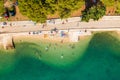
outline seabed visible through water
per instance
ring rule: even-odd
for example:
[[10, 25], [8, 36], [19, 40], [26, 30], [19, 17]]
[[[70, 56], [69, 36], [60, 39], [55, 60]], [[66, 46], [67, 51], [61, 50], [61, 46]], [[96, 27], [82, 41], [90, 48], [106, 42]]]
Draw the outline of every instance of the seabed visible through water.
[[63, 44], [47, 42], [31, 43], [27, 42], [15, 43], [16, 50], [12, 51], [5, 51], [1, 50], [0, 53], [0, 80], [120, 80], [120, 40], [116, 37], [110, 34], [112, 34], [113, 33], [105, 32], [100, 32], [102, 33], [97, 33], [92, 36], [92, 39], [91, 37], [81, 41], [77, 43], [67, 43], [63, 45]]

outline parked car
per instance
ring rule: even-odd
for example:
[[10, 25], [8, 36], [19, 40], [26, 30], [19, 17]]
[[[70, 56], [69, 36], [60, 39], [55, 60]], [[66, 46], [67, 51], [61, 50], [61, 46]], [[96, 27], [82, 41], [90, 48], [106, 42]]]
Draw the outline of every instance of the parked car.
[[9, 17], [9, 13], [8, 12], [4, 12], [4, 17], [8, 19]]
[[10, 16], [15, 16], [16, 12], [15, 6], [13, 5], [12, 7], [8, 9], [9, 11]]
[[5, 11], [3, 15], [7, 20], [9, 17], [9, 12], [7, 8], [5, 8]]
[[9, 13], [11, 16], [15, 16], [16, 13], [15, 10], [11, 10], [13, 11], [9, 11]]

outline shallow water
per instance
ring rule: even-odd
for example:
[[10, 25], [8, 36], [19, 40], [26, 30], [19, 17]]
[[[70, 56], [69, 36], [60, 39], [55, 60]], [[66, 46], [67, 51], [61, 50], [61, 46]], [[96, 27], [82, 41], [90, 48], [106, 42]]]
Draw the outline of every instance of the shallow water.
[[[0, 54], [0, 80], [119, 80], [120, 78], [120, 41], [115, 38], [116, 37], [110, 35], [109, 33], [104, 32], [102, 33], [98, 33], [93, 36], [91, 40], [91, 38], [83, 40], [78, 43], [70, 43], [64, 44], [45, 42], [40, 42], [36, 44], [34, 43], [23, 42], [21, 43], [17, 43], [15, 47], [16, 47], [16, 49], [13, 53], [13, 51], [9, 52], [1, 51]], [[46, 48], [47, 46], [47, 50]]]

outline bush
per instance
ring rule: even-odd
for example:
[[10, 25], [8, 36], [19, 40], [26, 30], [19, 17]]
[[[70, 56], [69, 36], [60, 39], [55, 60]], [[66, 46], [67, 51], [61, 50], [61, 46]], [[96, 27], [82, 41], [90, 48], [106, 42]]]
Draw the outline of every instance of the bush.
[[87, 9], [86, 8], [83, 12], [82, 10], [82, 21], [86, 21], [87, 22], [91, 19], [95, 20], [99, 20], [101, 18], [105, 15], [106, 10], [105, 6], [100, 3], [99, 3], [95, 5], [94, 4], [91, 8]]

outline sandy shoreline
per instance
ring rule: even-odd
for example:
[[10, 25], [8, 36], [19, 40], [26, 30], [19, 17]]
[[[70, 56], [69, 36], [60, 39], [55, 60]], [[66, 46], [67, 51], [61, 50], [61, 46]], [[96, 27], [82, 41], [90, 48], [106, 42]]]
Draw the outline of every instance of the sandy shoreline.
[[[20, 33], [15, 33], [1, 34], [0, 36], [0, 40], [1, 44], [3, 41], [2, 37], [3, 38], [6, 36], [11, 36], [13, 40], [14, 43], [27, 42], [35, 42], [36, 43], [42, 41], [43, 42], [58, 43], [64, 44], [65, 43], [76, 43], [76, 41], [74, 42], [75, 41], [71, 41], [70, 37], [71, 39], [71, 35], [67, 35], [70, 33], [66, 32], [65, 31], [65, 36], [60, 36], [60, 33], [53, 33], [55, 32], [51, 33], [49, 32], [51, 31], [49, 31], [40, 33], [35, 34], [37, 33], [33, 34], [33, 31], [32, 33], [28, 32]], [[93, 36], [94, 34], [91, 33], [91, 35], [83, 35], [87, 33], [81, 33], [81, 35], [78, 35], [78, 42], [82, 41]], [[120, 31], [114, 31], [114, 33], [110, 35], [112, 35], [119, 36], [118, 38], [120, 39], [119, 37], [120, 37]], [[9, 42], [11, 41], [9, 41], [8, 40], [8, 44], [12, 44], [10, 43]], [[73, 37], [74, 39], [74, 34]]]
[[60, 43], [64, 44], [62, 43], [67, 43], [72, 42], [70, 43], [75, 42], [77, 42], [87, 36], [90, 36], [91, 35], [91, 31], [83, 30], [75, 29], [77, 30], [59, 30], [55, 28], [54, 29], [47, 31], [32, 31], [26, 32], [10, 33], [6, 33], [0, 34], [0, 40], [1, 44], [5, 47], [8, 46], [14, 46], [11, 44], [15, 44], [12, 42], [22, 42], [24, 41], [29, 42], [36, 41], [36, 42], [40, 41], [55, 42]]
[[18, 36], [13, 36], [14, 41], [17, 42], [31, 42], [36, 41], [36, 42], [40, 41], [44, 41], [55, 42], [61, 42], [62, 39], [64, 42], [69, 42], [69, 39], [67, 38], [54, 38], [56, 37], [50, 38], [44, 38], [43, 36], [37, 35], [28, 35], [20, 36], [22, 35]]
[[[65, 43], [72, 43], [74, 42], [70, 42], [69, 38], [68, 37], [64, 38], [57, 37], [47, 38], [42, 37], [44, 36], [34, 35], [25, 35], [23, 36], [13, 36], [14, 41], [17, 42], [31, 42], [35, 41], [36, 42], [41, 41], [52, 42]], [[89, 37], [90, 36], [81, 36], [80, 39], [83, 40]]]
[[[15, 35], [14, 34], [13, 38], [15, 41], [16, 42], [24, 41], [29, 42], [37, 41], [36, 42], [40, 41], [44, 41], [48, 42], [46, 41], [51, 42], [56, 42], [61, 43], [61, 40], [63, 40], [63, 43], [73, 43], [75, 42], [71, 42], [69, 38], [69, 36], [64, 37], [56, 36], [52, 36], [48, 35], [48, 37], [44, 37], [43, 34], [31, 34], [31, 35], [28, 33], [19, 33], [21, 34], [16, 33], [18, 34], [14, 33]], [[92, 35], [87, 35], [79, 36], [79, 40], [80, 39], [79, 41], [86, 39], [86, 38], [91, 37], [96, 33], [106, 32], [106, 31], [102, 31], [98, 32], [93, 32]], [[107, 32], [111, 32], [112, 34], [110, 35], [117, 37], [119, 40], [120, 38], [120, 31], [108, 31]]]

